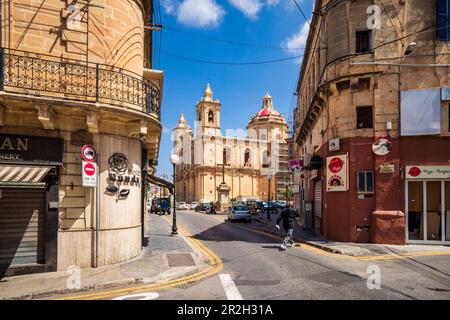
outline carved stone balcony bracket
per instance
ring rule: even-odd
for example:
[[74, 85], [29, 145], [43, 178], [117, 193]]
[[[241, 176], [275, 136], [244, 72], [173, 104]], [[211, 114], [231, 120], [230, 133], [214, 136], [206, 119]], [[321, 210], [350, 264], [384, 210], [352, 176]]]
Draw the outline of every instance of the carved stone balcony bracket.
[[55, 128], [55, 122], [53, 109], [49, 106], [47, 105], [36, 105], [35, 107], [38, 112], [38, 119], [41, 123], [44, 129], [49, 130], [54, 130]]
[[145, 120], [142, 120], [131, 123], [129, 126], [129, 130], [128, 132], [129, 136], [138, 138], [144, 143], [146, 139], [146, 137], [148, 133], [148, 124]]
[[88, 110], [86, 119], [88, 130], [91, 133], [98, 133], [99, 131], [99, 116], [97, 112], [95, 111], [89, 111]]

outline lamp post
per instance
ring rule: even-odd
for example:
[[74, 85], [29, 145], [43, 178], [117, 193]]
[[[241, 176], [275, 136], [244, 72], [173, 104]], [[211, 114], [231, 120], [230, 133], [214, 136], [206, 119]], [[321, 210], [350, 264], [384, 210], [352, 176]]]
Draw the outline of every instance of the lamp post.
[[270, 175], [267, 176], [268, 182], [268, 201], [267, 218], [269, 220], [271, 220], [270, 214], [271, 208], [271, 201], [270, 203], [271, 197], [271, 190], [270, 192], [271, 184], [271, 180], [272, 176]]
[[177, 165], [179, 161], [179, 157], [176, 153], [172, 154], [171, 153], [170, 160], [172, 162], [173, 168], [173, 216], [172, 235], [177, 235], [178, 233], [177, 229], [176, 216], [176, 186], [175, 188], [176, 182], [176, 165]]

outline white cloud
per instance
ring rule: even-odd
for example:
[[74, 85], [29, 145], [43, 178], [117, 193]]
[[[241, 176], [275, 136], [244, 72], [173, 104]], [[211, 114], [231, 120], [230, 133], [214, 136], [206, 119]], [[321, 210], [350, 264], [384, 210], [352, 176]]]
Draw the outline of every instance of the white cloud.
[[288, 52], [292, 54], [299, 54], [304, 51], [303, 48], [304, 48], [306, 44], [310, 26], [306, 21], [300, 28], [297, 33], [296, 33], [289, 37], [284, 41], [282, 42], [282, 46], [285, 47]]
[[267, 5], [269, 6], [278, 5], [280, 2], [280, 0], [266, 0]]
[[160, 3], [166, 13], [170, 14], [174, 14], [176, 10], [177, 5], [179, 5], [178, 1], [170, 0], [160, 0]]
[[207, 27], [215, 27], [219, 25], [226, 12], [221, 6], [217, 4], [215, 0], [161, 0], [161, 4], [166, 13], [169, 14], [176, 15], [178, 22], [189, 26], [202, 28]]
[[[235, 7], [242, 12], [248, 17], [251, 19], [256, 19], [260, 10], [261, 10], [262, 6], [262, 4], [260, 0], [229, 0], [230, 3]], [[268, 0], [272, 2], [274, 1], [272, 0]]]

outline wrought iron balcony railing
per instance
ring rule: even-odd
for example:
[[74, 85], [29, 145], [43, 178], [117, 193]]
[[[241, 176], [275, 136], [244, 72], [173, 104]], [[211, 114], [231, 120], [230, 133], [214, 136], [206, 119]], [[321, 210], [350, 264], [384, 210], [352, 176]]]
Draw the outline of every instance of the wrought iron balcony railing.
[[132, 72], [106, 65], [62, 58], [30, 52], [0, 48], [0, 91], [54, 98], [61, 98], [67, 100], [89, 102], [99, 102], [119, 106], [127, 106], [133, 108], [137, 108], [146, 113], [155, 115], [160, 120], [160, 89], [153, 83]]

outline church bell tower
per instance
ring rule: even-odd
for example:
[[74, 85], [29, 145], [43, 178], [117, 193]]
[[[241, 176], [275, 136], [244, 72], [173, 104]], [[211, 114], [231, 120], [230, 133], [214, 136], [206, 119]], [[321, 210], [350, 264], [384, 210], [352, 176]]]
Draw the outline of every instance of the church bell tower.
[[200, 101], [196, 104], [196, 109], [197, 135], [220, 136], [220, 107], [221, 105], [218, 99], [213, 100], [213, 93], [210, 84], [208, 83], [205, 89], [204, 94]]

